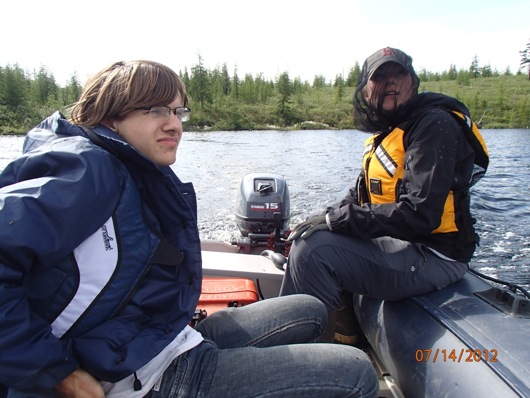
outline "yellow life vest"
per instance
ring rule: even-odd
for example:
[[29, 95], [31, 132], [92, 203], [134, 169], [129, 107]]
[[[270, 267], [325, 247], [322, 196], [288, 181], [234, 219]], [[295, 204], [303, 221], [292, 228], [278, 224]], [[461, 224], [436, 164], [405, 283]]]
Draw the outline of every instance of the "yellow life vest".
[[[374, 135], [367, 139], [365, 143], [365, 150], [363, 154], [363, 167], [367, 191], [370, 203], [376, 204], [395, 203], [399, 199], [401, 184], [405, 169], [404, 165], [405, 155], [405, 150], [403, 137], [405, 133], [401, 128], [396, 128], [382, 140], [379, 145], [375, 146], [374, 141], [378, 136]], [[458, 231], [455, 221], [455, 212], [453, 198], [452, 190], [445, 201], [444, 210], [439, 227], [431, 233], [439, 233], [454, 232]]]
[[[359, 194], [359, 198], [365, 198], [369, 202], [375, 204], [396, 203], [401, 193], [402, 181], [405, 170], [405, 154], [404, 137], [405, 131], [400, 128], [394, 128], [377, 146], [374, 141], [380, 136], [374, 135], [366, 140], [363, 156], [363, 169], [367, 196]], [[476, 125], [464, 114], [452, 111], [451, 113], [459, 123], [466, 138], [475, 151], [475, 165], [469, 185], [473, 185], [485, 174], [489, 161], [486, 145]], [[439, 226], [430, 233], [446, 233], [459, 231], [455, 219], [455, 213], [454, 192], [450, 190], [445, 201], [443, 212]]]

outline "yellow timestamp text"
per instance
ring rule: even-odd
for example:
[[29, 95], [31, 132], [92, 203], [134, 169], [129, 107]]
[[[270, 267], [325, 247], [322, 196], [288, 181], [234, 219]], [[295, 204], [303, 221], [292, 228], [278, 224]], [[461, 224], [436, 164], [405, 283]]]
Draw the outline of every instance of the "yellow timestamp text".
[[497, 355], [498, 357], [498, 352], [495, 348], [490, 350], [484, 349], [483, 350], [475, 349], [461, 349], [418, 349], [415, 353], [415, 360], [418, 362], [453, 362], [458, 363], [465, 362], [478, 362], [482, 361], [489, 362], [498, 362]]

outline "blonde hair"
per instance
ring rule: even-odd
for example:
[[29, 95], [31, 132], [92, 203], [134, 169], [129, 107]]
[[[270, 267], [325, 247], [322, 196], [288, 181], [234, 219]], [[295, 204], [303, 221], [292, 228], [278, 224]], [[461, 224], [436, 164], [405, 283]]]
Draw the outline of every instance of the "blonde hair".
[[188, 106], [188, 100], [183, 83], [175, 72], [166, 66], [156, 62], [139, 60], [140, 61], [117, 62], [105, 68], [91, 77], [87, 82], [79, 99], [71, 108], [71, 114], [70, 119], [72, 123], [92, 127], [113, 119], [119, 120], [132, 111], [141, 107], [166, 105], [172, 102], [179, 96], [183, 102], [183, 106]]

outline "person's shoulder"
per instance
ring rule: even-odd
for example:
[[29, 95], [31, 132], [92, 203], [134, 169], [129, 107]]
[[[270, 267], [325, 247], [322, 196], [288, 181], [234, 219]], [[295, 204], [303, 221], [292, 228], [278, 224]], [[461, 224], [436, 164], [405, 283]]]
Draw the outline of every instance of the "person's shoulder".
[[426, 92], [417, 95], [415, 99], [416, 111], [417, 117], [437, 121], [449, 121], [454, 120], [453, 110], [468, 115], [469, 113], [467, 107], [461, 102], [455, 98], [439, 93]]
[[418, 119], [425, 123], [431, 123], [448, 124], [452, 127], [459, 127], [455, 120], [453, 116], [451, 115], [450, 110], [438, 107], [432, 107], [430, 108], [426, 108], [421, 111], [418, 115]]
[[71, 136], [58, 138], [43, 145], [37, 149], [26, 154], [29, 157], [34, 159], [32, 160], [46, 163], [55, 161], [63, 163], [63, 167], [96, 168], [107, 168], [115, 166], [119, 163], [109, 152], [96, 145], [86, 138], [81, 136]]
[[412, 120], [407, 133], [407, 140], [410, 143], [416, 140], [427, 140], [431, 142], [450, 142], [458, 139], [460, 132], [460, 127], [450, 111], [442, 107], [435, 106], [423, 108], [416, 113], [416, 117]]
[[427, 123], [430, 124], [444, 124], [448, 123], [452, 124], [454, 120], [450, 113], [449, 102], [450, 97], [445, 96], [440, 94], [436, 96], [432, 93], [418, 95], [414, 112], [413, 113], [416, 124], [420, 123], [423, 124]]
[[121, 181], [127, 177], [127, 171], [124, 165], [117, 158], [107, 151], [93, 143], [87, 138], [80, 136], [69, 136], [56, 138], [24, 154], [18, 163], [17, 172], [18, 176], [39, 176], [44, 173], [51, 178], [59, 178], [67, 181], [76, 182], [75, 186], [98, 186], [105, 183], [121, 187]]

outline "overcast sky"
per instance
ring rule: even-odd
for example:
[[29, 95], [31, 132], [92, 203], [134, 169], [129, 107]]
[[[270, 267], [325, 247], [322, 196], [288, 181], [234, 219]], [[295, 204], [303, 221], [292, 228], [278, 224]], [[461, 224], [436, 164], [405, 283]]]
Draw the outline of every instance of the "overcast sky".
[[44, 65], [62, 86], [75, 72], [83, 83], [87, 76], [118, 60], [149, 59], [167, 64], [178, 72], [197, 64], [199, 53], [209, 70], [226, 63], [231, 77], [236, 66], [240, 79], [247, 73], [272, 78], [283, 72], [288, 72], [291, 78], [298, 77], [311, 82], [317, 73], [332, 81], [338, 73], [347, 75], [349, 69], [375, 51], [387, 45], [398, 48], [412, 55], [416, 70], [425, 69], [432, 72], [441, 72], [453, 65], [458, 69], [468, 69], [474, 57], [478, 57], [480, 66], [488, 65], [502, 72], [508, 67], [514, 73], [518, 70], [521, 58], [519, 53], [530, 40], [530, 0], [319, 0], [187, 0], [89, 0], [3, 0], [0, 6], [0, 66], [17, 64], [30, 73]]

